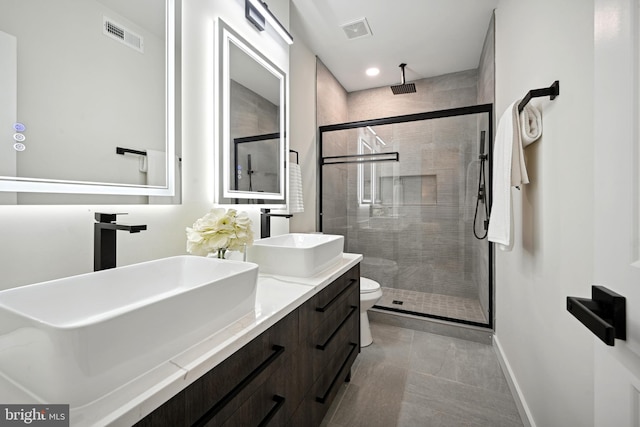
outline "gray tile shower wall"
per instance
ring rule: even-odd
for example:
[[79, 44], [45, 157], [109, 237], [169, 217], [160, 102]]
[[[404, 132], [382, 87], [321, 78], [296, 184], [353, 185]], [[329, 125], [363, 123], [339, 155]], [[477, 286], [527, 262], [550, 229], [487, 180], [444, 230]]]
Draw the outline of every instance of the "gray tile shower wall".
[[355, 121], [386, 117], [474, 105], [477, 99], [478, 70], [474, 69], [415, 81], [416, 93], [401, 95], [393, 95], [388, 86], [367, 90], [352, 92], [348, 94], [348, 108], [349, 114], [348, 121]]
[[[357, 166], [349, 165], [347, 199], [342, 202], [347, 206], [348, 222], [347, 250], [365, 255], [362, 272], [388, 288], [397, 288], [469, 298], [478, 298], [477, 286], [474, 281], [472, 260], [475, 254], [469, 254], [467, 241], [471, 235], [470, 222], [465, 223], [459, 220], [464, 216], [461, 211], [469, 208], [472, 200], [466, 200], [466, 167], [477, 155], [478, 124], [476, 116], [462, 116], [376, 127], [376, 132], [387, 144], [388, 151], [400, 151], [400, 163], [379, 163], [380, 198], [383, 205], [393, 204], [393, 191], [399, 186], [402, 190], [400, 205], [395, 205], [390, 216], [375, 217], [364, 211], [370, 208], [359, 205], [357, 194]], [[411, 100], [397, 104], [398, 111], [389, 111], [389, 105], [396, 102], [389, 88], [381, 88], [349, 94], [349, 121], [443, 109], [475, 104], [477, 97], [477, 71], [472, 71], [418, 81], [418, 91]], [[347, 153], [357, 154], [357, 138], [351, 137]], [[333, 168], [325, 168], [325, 176], [334, 174]], [[385, 190], [384, 180], [391, 181]]]

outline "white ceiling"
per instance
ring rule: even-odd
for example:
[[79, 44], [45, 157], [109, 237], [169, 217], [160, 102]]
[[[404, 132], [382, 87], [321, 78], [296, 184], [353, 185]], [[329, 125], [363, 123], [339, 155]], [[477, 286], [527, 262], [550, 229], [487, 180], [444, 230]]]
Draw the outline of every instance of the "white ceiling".
[[[454, 72], [477, 68], [492, 13], [499, 0], [292, 0], [291, 22], [294, 35], [301, 38], [332, 72], [348, 92], [401, 83], [399, 63], [407, 63], [406, 72], [407, 82]], [[364, 17], [368, 20], [372, 36], [349, 40], [340, 26]], [[370, 67], [379, 67], [380, 74], [373, 78], [365, 75], [365, 70]]]

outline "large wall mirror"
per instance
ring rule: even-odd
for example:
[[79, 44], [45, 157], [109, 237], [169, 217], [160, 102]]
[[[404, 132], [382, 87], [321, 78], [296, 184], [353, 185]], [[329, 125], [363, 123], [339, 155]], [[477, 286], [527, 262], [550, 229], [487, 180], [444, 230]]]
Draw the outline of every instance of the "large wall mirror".
[[0, 4], [0, 153], [0, 204], [180, 203], [181, 148], [179, 142], [179, 106], [176, 102], [179, 77], [180, 0], [3, 0]]
[[219, 20], [218, 36], [219, 70], [219, 101], [218, 166], [221, 178], [217, 190], [217, 202], [224, 204], [262, 204], [276, 207], [286, 205], [285, 170], [286, 135], [285, 128], [285, 102], [286, 74], [229, 27], [224, 21]]

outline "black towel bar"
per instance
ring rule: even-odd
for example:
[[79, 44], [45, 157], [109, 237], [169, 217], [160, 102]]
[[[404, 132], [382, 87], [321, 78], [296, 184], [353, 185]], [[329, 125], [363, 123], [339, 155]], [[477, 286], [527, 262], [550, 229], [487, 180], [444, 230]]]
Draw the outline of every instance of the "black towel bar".
[[538, 97], [550, 96], [550, 99], [553, 100], [559, 95], [559, 82], [557, 79], [551, 86], [547, 88], [535, 89], [529, 91], [523, 99], [518, 106], [518, 112], [521, 113], [526, 105], [528, 104], [531, 98]]
[[116, 147], [116, 153], [122, 155], [126, 153], [134, 154], [144, 156], [148, 154], [144, 151], [143, 151], [131, 149], [120, 147]]
[[292, 150], [290, 148], [289, 153], [293, 153], [295, 154], [296, 162], [294, 163], [299, 164], [299, 155], [298, 151]]

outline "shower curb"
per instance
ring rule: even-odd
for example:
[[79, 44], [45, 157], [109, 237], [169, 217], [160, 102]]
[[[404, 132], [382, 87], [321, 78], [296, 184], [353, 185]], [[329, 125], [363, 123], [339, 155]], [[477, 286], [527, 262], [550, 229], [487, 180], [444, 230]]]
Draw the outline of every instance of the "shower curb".
[[373, 308], [368, 310], [369, 322], [381, 323], [413, 330], [432, 333], [475, 342], [491, 345], [493, 344], [493, 331], [490, 329], [435, 319], [433, 319], [401, 313], [392, 313], [379, 309]]

